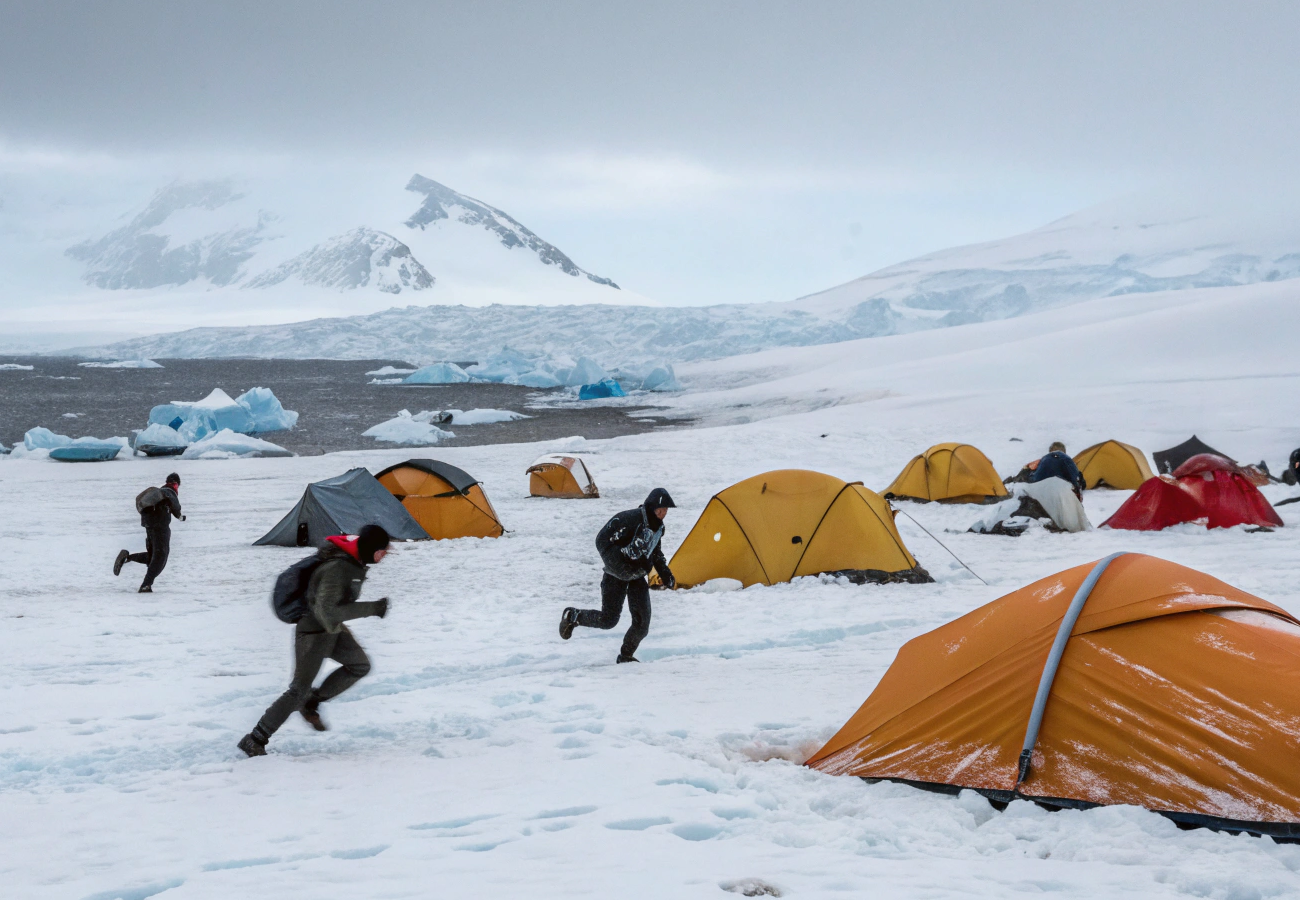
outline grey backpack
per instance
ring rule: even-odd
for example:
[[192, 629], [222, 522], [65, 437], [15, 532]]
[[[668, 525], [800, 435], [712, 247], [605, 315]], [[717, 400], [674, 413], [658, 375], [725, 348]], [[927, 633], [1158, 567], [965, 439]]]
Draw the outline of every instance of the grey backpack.
[[150, 486], [143, 491], [136, 497], [135, 503], [137, 512], [141, 514], [166, 502], [166, 498], [159, 487]]

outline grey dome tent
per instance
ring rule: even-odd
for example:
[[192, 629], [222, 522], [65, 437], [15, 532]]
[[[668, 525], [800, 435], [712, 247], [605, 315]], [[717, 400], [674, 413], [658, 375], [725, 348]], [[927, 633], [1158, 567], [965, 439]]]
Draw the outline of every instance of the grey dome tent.
[[1158, 474], [1170, 474], [1184, 462], [1196, 455], [1209, 454], [1234, 462], [1232, 458], [1206, 444], [1194, 435], [1189, 439], [1174, 447], [1161, 451], [1157, 451], [1152, 454]]
[[254, 545], [303, 546], [319, 546], [329, 535], [356, 534], [365, 524], [377, 524], [383, 527], [393, 540], [427, 540], [431, 537], [411, 516], [399, 501], [364, 468], [355, 468], [339, 476], [309, 484], [297, 505], [268, 533], [256, 541]]

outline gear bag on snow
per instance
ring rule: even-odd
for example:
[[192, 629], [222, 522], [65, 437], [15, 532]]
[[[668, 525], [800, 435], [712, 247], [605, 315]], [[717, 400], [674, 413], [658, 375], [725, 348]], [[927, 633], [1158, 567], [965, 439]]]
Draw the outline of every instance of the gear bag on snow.
[[313, 554], [295, 563], [286, 569], [277, 577], [272, 594], [272, 608], [278, 618], [287, 624], [295, 624], [308, 612], [307, 591], [310, 580], [316, 568], [322, 561], [319, 554]]
[[137, 495], [135, 502], [137, 513], [144, 514], [146, 511], [156, 507], [161, 504], [167, 501], [160, 488], [152, 486], [146, 489]]

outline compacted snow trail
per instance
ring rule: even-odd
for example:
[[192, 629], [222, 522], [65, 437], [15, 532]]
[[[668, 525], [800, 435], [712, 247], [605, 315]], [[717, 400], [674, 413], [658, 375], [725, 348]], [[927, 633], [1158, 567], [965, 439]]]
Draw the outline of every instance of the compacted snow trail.
[[[712, 494], [741, 478], [778, 467], [809, 467], [882, 489], [911, 456], [936, 440], [957, 438], [981, 445], [1005, 475], [1060, 436], [1076, 450], [1098, 437], [1118, 437], [1157, 450], [1191, 433], [1184, 421], [1157, 432], [1128, 414], [1078, 401], [1011, 434], [1004, 418], [958, 418], [962, 400], [852, 405], [731, 427], [663, 432], [604, 441], [349, 453], [307, 458], [208, 462], [137, 461], [78, 467], [38, 461], [0, 461], [1, 536], [10, 564], [1, 608], [7, 677], [0, 686], [1, 880], [9, 897], [116, 899], [531, 896], [718, 897], [767, 884], [789, 896], [983, 896], [1051, 892], [1070, 897], [1123, 896], [1280, 897], [1300, 894], [1300, 847], [1203, 831], [1188, 832], [1135, 807], [1052, 813], [1019, 802], [1000, 814], [973, 793], [956, 798], [815, 773], [798, 765], [864, 701], [904, 641], [1039, 577], [1123, 548], [1156, 554], [1203, 570], [1297, 612], [1300, 550], [1290, 527], [1267, 535], [1183, 527], [1154, 535], [1103, 531], [1010, 538], [965, 534], [980, 508], [902, 504], [989, 583], [983, 586], [905, 517], [898, 519], [905, 540], [937, 584], [857, 587], [825, 578], [731, 592], [658, 592], [640, 666], [613, 665], [627, 619], [613, 632], [579, 629], [567, 644], [556, 633], [564, 605], [596, 606], [600, 573], [592, 540], [602, 521], [662, 484], [676, 497], [665, 546], [675, 550]], [[304, 551], [250, 546], [294, 504], [305, 484], [363, 464], [373, 471], [411, 455], [440, 457], [480, 477], [509, 532], [503, 538], [403, 544], [371, 574], [366, 596], [394, 598], [390, 616], [353, 624], [375, 667], [357, 687], [322, 709], [333, 730], [317, 735], [295, 716], [274, 739], [269, 758], [244, 760], [234, 744], [288, 682], [292, 629], [275, 620], [266, 601], [274, 575]], [[176, 467], [189, 521], [175, 524], [171, 561], [152, 595], [134, 594], [143, 567], [110, 574], [115, 551], [143, 544], [132, 497]], [[542, 451], [583, 450], [604, 496], [591, 502], [528, 499], [525, 469]], [[1275, 425], [1244, 426], [1235, 409], [1230, 433], [1200, 427], [1202, 438], [1242, 457], [1276, 459], [1294, 437]], [[1091, 491], [1086, 511], [1098, 525], [1128, 494]], [[1280, 510], [1290, 526], [1300, 525], [1293, 505]], [[1132, 429], [1107, 434], [1116, 415]], [[1267, 488], [1274, 500], [1296, 489]]]

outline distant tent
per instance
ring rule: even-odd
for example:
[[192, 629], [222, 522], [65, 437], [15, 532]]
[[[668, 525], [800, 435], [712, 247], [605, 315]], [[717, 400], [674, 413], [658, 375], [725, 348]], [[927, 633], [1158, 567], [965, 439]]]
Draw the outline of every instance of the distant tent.
[[595, 383], [582, 385], [579, 390], [579, 399], [584, 400], [608, 398], [625, 397], [625, 393], [617, 381], [611, 378], [607, 378]]
[[1206, 523], [1207, 515], [1199, 500], [1168, 474], [1146, 480], [1101, 526], [1115, 529], [1153, 531], [1188, 522]]
[[535, 461], [528, 469], [531, 496], [557, 498], [599, 498], [599, 491], [582, 458], [560, 454], [547, 454]]
[[1194, 456], [1202, 454], [1211, 454], [1233, 462], [1232, 458], [1223, 453], [1212, 448], [1193, 435], [1190, 439], [1174, 447], [1161, 451], [1156, 451], [1152, 455], [1156, 465], [1156, 471], [1161, 474], [1173, 474], [1175, 469]]
[[1284, 524], [1280, 517], [1239, 466], [1224, 458], [1211, 454], [1201, 454], [1191, 458], [1179, 466], [1173, 473], [1180, 486], [1198, 500], [1208, 518], [1208, 528], [1230, 527], [1240, 524], [1277, 527]]
[[971, 445], [958, 443], [942, 443], [934, 446], [912, 459], [884, 493], [884, 497], [956, 503], [981, 503], [1008, 497], [1008, 491], [999, 478], [992, 464], [982, 452]]
[[857, 583], [902, 581], [920, 583], [932, 580], [907, 550], [895, 526], [889, 506], [879, 495], [857, 483], [849, 483], [822, 473], [795, 469], [771, 471], [742, 481], [714, 495], [669, 564], [680, 587], [689, 587], [716, 578], [736, 579], [745, 585], [782, 583], [799, 576], [832, 573], [846, 576]]
[[1300, 670], [1300, 621], [1283, 609], [1193, 569], [1141, 554], [1118, 554], [1113, 558], [1068, 569], [1000, 598], [905, 644], [864, 704], [806, 764], [826, 774], [893, 780], [953, 793], [969, 788], [1000, 804], [1021, 798], [1061, 809], [1127, 803], [1156, 811], [1183, 825], [1212, 827], [1292, 838], [1300, 837], [1300, 739], [1300, 693], [1294, 690], [1295, 673]]
[[355, 468], [341, 475], [308, 485], [298, 504], [268, 533], [256, 541], [254, 545], [305, 546], [319, 546], [329, 535], [356, 534], [365, 524], [377, 524], [383, 527], [394, 540], [428, 540], [429, 535], [376, 479], [364, 468]]
[[1105, 487], [1129, 490], [1136, 490], [1143, 482], [1153, 477], [1144, 452], [1137, 447], [1114, 440], [1108, 440], [1085, 449], [1075, 456], [1074, 460], [1084, 478], [1086, 489]]
[[466, 537], [499, 537], [505, 532], [492, 505], [476, 479], [457, 467], [440, 461], [428, 459], [411, 459], [385, 469], [376, 476], [380, 484], [390, 492], [434, 540]]

